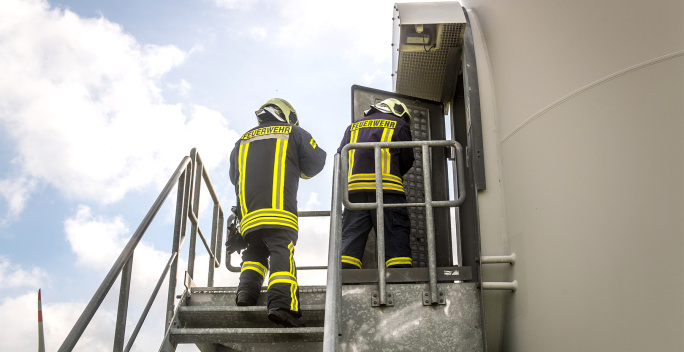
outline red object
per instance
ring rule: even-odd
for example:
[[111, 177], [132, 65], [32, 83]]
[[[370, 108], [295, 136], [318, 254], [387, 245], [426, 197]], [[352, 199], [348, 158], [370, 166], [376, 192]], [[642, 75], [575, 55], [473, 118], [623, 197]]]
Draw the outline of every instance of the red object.
[[38, 320], [39, 322], [43, 322], [42, 315], [42, 308], [40, 304], [41, 302], [41, 290], [39, 289], [38, 297], [39, 305], [38, 316]]

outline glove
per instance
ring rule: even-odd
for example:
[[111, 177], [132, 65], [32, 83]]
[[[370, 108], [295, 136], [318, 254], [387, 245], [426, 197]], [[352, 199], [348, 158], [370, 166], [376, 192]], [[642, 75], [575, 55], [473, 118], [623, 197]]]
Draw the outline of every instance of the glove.
[[240, 252], [247, 248], [247, 243], [242, 236], [239, 231], [237, 221], [237, 217], [233, 222], [228, 225], [228, 233], [226, 245], [226, 250], [229, 255], [234, 252], [242, 253]]

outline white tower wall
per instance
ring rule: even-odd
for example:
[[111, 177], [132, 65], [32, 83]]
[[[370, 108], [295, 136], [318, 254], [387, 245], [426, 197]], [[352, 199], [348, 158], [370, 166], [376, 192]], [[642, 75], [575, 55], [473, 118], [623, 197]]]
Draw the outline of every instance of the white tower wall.
[[518, 292], [484, 292], [489, 351], [684, 351], [684, 1], [536, 1], [463, 0], [474, 27], [481, 93], [488, 189], [479, 195], [483, 255], [517, 254], [518, 262], [512, 267], [499, 266], [483, 268], [484, 281], [519, 281]]

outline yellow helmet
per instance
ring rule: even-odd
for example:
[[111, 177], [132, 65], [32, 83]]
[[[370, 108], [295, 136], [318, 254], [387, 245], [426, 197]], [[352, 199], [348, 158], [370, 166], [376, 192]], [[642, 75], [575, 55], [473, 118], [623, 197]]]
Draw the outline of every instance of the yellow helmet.
[[392, 114], [406, 121], [406, 122], [410, 122], [411, 117], [408, 108], [402, 102], [397, 99], [393, 98], [388, 98], [372, 106], [375, 109], [384, 113]]
[[[260, 107], [260, 110], [266, 110], [272, 112], [272, 115], [280, 121], [283, 122], [294, 125], [299, 125], [299, 121], [295, 110], [290, 103], [283, 99], [279, 98], [273, 98], [268, 101]], [[259, 120], [260, 124], [263, 121]]]

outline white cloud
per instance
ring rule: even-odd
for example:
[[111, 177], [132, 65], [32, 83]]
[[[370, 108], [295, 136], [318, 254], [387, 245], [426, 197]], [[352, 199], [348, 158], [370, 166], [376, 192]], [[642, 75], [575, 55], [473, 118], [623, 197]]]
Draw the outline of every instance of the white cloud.
[[[0, 256], [0, 280], [3, 284], [1, 288], [15, 288], [24, 289], [22, 293], [16, 296], [0, 295], [0, 338], [3, 350], [12, 351], [22, 351], [37, 350], [38, 336], [38, 319], [37, 308], [38, 288], [48, 286], [45, 281], [50, 281], [43, 268], [34, 267], [29, 270], [25, 270], [18, 265], [13, 264], [6, 258]], [[42, 301], [45, 341], [47, 350], [55, 350], [59, 347], [73, 325], [85, 307], [86, 303], [72, 302], [52, 302], [52, 291], [42, 289]], [[111, 351], [111, 342], [116, 314], [112, 309], [104, 309], [96, 315], [83, 335], [75, 351]], [[29, 287], [33, 291], [26, 291]]]
[[236, 9], [246, 9], [251, 7], [261, 0], [214, 0], [214, 3], [219, 7], [224, 8], [229, 10]]
[[[192, 106], [185, 110], [182, 105], [165, 103], [161, 93], [161, 79], [170, 70], [183, 63], [188, 54], [173, 46], [161, 46], [139, 43], [118, 25], [103, 18], [84, 19], [67, 10], [51, 9], [46, 1], [7, 0], [0, 3], [0, 67], [4, 68], [0, 80], [0, 123], [17, 146], [16, 164], [20, 175], [2, 182], [2, 195], [11, 204], [10, 215], [17, 216], [36, 181], [50, 184], [69, 198], [106, 203], [118, 201], [129, 191], [163, 183], [191, 147], [198, 147], [209, 169], [228, 159], [227, 146], [237, 138], [221, 114], [206, 107]], [[10, 192], [7, 185], [20, 185], [19, 189]]]
[[377, 70], [373, 72], [365, 74], [363, 78], [365, 85], [370, 86], [372, 86], [372, 83], [382, 76], [387, 74], [387, 71], [383, 70]]
[[112, 220], [108, 220], [101, 217], [94, 217], [91, 213], [90, 208], [83, 206], [79, 206], [77, 214], [73, 217], [66, 220], [64, 224], [68, 242], [69, 242], [79, 264], [91, 268], [103, 270], [109, 269], [121, 252], [125, 245], [123, 236], [128, 234], [128, 229], [121, 218], [116, 218]]
[[0, 219], [0, 225], [5, 225], [14, 220], [23, 210], [31, 192], [35, 189], [35, 181], [28, 179], [25, 176], [12, 179], [0, 180], [0, 195], [4, 198], [8, 205], [8, 209], [5, 217]]
[[191, 85], [186, 80], [182, 79], [177, 83], [171, 83], [167, 84], [167, 87], [174, 90], [178, 91], [180, 95], [184, 96], [188, 95], [191, 89]]
[[328, 41], [333, 37], [337, 42], [325, 44], [335, 48], [349, 59], [354, 60], [370, 58], [376, 63], [386, 63], [392, 58], [390, 49], [392, 28], [392, 13], [394, 1], [378, 1], [350, 0], [343, 2], [332, 2], [313, 0], [293, 0], [285, 2], [278, 2], [282, 16], [288, 21], [281, 27], [278, 36], [278, 43], [286, 47], [312, 47], [316, 41]]
[[[76, 255], [76, 262], [85, 267], [105, 273], [110, 269], [120, 254], [132, 235], [121, 217], [109, 218], [101, 216], [94, 216], [90, 208], [86, 206], [79, 206], [77, 213], [73, 217], [66, 219], [64, 225], [67, 239], [73, 251]], [[170, 257], [170, 253], [156, 250], [151, 244], [141, 240], [134, 251], [132, 278], [132, 287], [152, 287], [157, 281]], [[183, 269], [182, 260], [178, 267]]]
[[2, 282], [1, 288], [5, 289], [10, 288], [33, 288], [37, 289], [45, 285], [49, 278], [46, 272], [42, 268], [34, 267], [28, 270], [23, 269], [21, 266], [13, 264], [5, 256], [0, 256], [0, 282]]
[[267, 34], [266, 29], [263, 27], [259, 26], [255, 26], [255, 27], [250, 28], [249, 33], [250, 37], [258, 39], [262, 39], [266, 38]]
[[318, 200], [318, 194], [315, 192], [311, 192], [311, 193], [305, 207], [305, 210], [320, 210], [320, 204], [321, 204]]
[[[4, 298], [0, 302], [0, 331], [0, 338], [4, 350], [11, 351], [30, 351], [38, 349], [37, 292], [27, 292], [19, 296]], [[42, 296], [42, 310], [46, 350], [55, 351], [59, 348], [83, 310], [87, 304], [80, 302], [51, 302], [51, 294], [43, 289]], [[101, 309], [93, 318], [74, 349], [74, 351], [111, 351], [116, 317], [116, 309]], [[133, 349], [138, 351], [157, 350], [161, 337], [155, 335], [155, 342], [150, 341], [141, 349]], [[153, 316], [151, 323], [157, 323], [159, 319]]]

